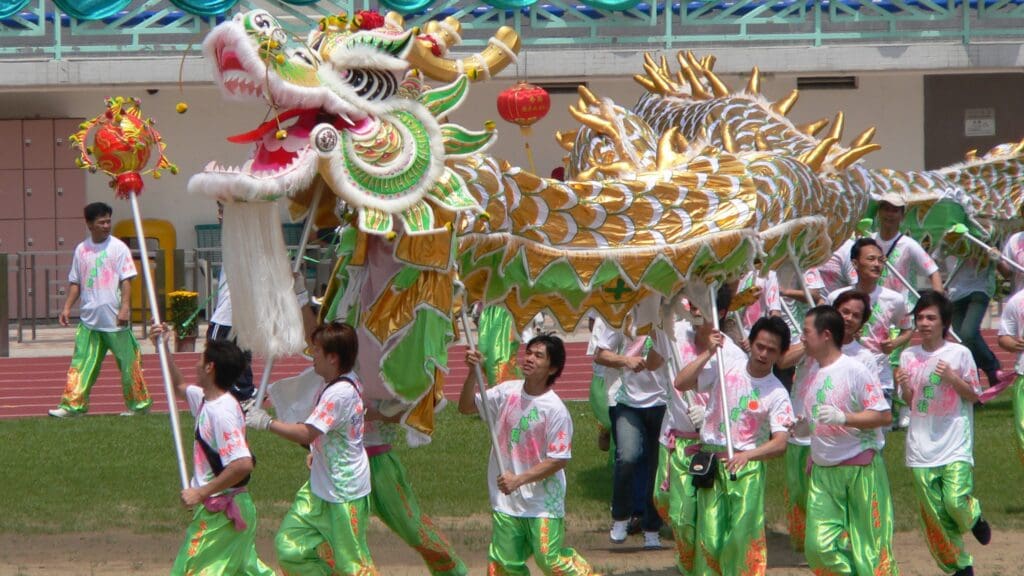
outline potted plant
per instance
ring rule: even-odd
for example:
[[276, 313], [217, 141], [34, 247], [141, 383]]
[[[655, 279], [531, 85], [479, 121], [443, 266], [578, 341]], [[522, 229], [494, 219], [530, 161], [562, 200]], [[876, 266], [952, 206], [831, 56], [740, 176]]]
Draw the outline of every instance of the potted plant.
[[168, 322], [173, 324], [175, 333], [175, 352], [188, 352], [195, 351], [195, 346], [197, 331], [198, 293], [185, 290], [177, 290], [168, 294]]

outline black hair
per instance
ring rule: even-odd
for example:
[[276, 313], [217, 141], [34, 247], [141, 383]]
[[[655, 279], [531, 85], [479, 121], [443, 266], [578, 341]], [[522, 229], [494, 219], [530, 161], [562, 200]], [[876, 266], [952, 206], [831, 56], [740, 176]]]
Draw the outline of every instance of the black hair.
[[807, 317], [813, 318], [813, 325], [815, 330], [820, 333], [825, 331], [829, 331], [833, 342], [837, 348], [841, 349], [843, 340], [845, 335], [845, 328], [843, 319], [835, 307], [828, 305], [820, 305], [813, 308], [807, 313]]
[[549, 375], [547, 381], [548, 388], [553, 385], [564, 369], [566, 358], [565, 348], [562, 340], [557, 336], [546, 334], [541, 334], [531, 339], [526, 346], [527, 350], [536, 344], [544, 345], [549, 362], [549, 366], [557, 369], [554, 373]]
[[858, 290], [852, 289], [841, 293], [835, 300], [832, 305], [837, 311], [845, 302], [856, 300], [861, 302], [864, 307], [862, 322], [862, 326], [868, 322], [872, 313], [872, 308], [869, 295]]
[[220, 389], [229, 391], [236, 382], [246, 367], [246, 359], [239, 347], [233, 341], [221, 339], [208, 341], [203, 352], [203, 363], [213, 363], [215, 372], [215, 384]]
[[780, 353], [784, 353], [789, 349], [791, 338], [790, 330], [787, 324], [779, 317], [773, 316], [759, 318], [750, 329], [748, 340], [752, 346], [759, 332], [764, 331], [778, 336], [780, 340]]
[[91, 223], [103, 216], [112, 216], [113, 211], [111, 206], [102, 202], [94, 202], [85, 206], [84, 211], [84, 216], [87, 223]]
[[338, 357], [338, 368], [341, 374], [345, 374], [353, 370], [358, 353], [358, 338], [354, 328], [346, 323], [336, 321], [319, 325], [312, 334], [311, 341], [315, 344], [320, 346], [325, 355], [333, 354]]
[[912, 311], [912, 316], [916, 319], [918, 314], [929, 307], [937, 307], [943, 327], [943, 336], [947, 335], [950, 329], [951, 325], [953, 310], [953, 306], [950, 300], [944, 294], [928, 289], [920, 292], [920, 297]]
[[735, 294], [735, 287], [733, 283], [723, 283], [716, 292], [715, 301], [718, 313], [720, 318], [725, 316], [728, 312], [733, 298]]
[[850, 250], [850, 257], [852, 261], [858, 259], [861, 251], [865, 246], [872, 246], [877, 247], [881, 253], [882, 251], [881, 247], [874, 238], [868, 237], [857, 238]]

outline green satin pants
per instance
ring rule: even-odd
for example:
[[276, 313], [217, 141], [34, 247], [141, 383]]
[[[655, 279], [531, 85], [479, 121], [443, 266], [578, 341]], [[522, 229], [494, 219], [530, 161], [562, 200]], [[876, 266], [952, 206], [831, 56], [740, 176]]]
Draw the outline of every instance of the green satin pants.
[[171, 571], [171, 576], [183, 576], [197, 574], [205, 576], [272, 576], [276, 574], [258, 558], [255, 547], [257, 516], [255, 507], [248, 492], [240, 492], [233, 497], [247, 526], [242, 532], [236, 530], [233, 521], [222, 512], [212, 513], [203, 506], [196, 508], [192, 521], [187, 529], [185, 540], [180, 548]]
[[526, 576], [530, 573], [525, 561], [532, 555], [540, 571], [547, 576], [590, 576], [594, 574], [590, 564], [574, 550], [564, 546], [564, 518], [527, 518], [515, 517], [495, 511], [492, 515], [492, 538], [488, 553], [489, 561], [488, 576]]
[[944, 466], [929, 468], [912, 468], [915, 490], [920, 510], [922, 525], [929, 548], [939, 567], [946, 572], [952, 572], [973, 565], [972, 556], [966, 551], [961, 535], [972, 528], [982, 514], [979, 501], [972, 496], [973, 486], [973, 467], [968, 462], [954, 462]]

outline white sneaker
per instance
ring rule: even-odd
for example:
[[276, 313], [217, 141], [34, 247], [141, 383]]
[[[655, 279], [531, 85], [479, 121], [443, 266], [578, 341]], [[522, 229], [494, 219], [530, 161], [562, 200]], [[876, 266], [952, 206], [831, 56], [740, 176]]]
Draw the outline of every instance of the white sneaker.
[[659, 550], [663, 548], [659, 533], [656, 531], [644, 531], [644, 537], [643, 550]]
[[62, 407], [57, 407], [59, 408], [52, 409], [48, 411], [49, 416], [57, 418], [67, 418], [80, 416], [82, 414], [80, 412], [76, 412], [70, 411]]
[[148, 408], [140, 410], [126, 410], [118, 414], [123, 417], [129, 417], [148, 414], [149, 410]]
[[617, 543], [624, 543], [627, 537], [628, 520], [624, 520], [622, 521], [614, 521], [609, 534], [610, 542]]

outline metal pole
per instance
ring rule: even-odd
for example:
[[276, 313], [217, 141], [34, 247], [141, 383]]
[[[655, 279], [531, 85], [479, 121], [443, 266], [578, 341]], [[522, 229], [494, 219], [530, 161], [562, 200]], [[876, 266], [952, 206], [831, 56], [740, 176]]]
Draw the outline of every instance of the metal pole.
[[[674, 328], [675, 321], [675, 314], [674, 309], [679, 299], [679, 294], [668, 303], [668, 309], [662, 311], [662, 317], [663, 321], [668, 320], [670, 324], [667, 328], [663, 327], [670, 344], [671, 352], [670, 361], [673, 365], [674, 371], [677, 375], [683, 368], [682, 359], [680, 355]], [[694, 404], [696, 400], [695, 394], [691, 389], [683, 393], [684, 398], [688, 405]], [[674, 382], [675, 373], [672, 379]], [[700, 430], [695, 426], [698, 431]]]
[[[889, 272], [895, 276], [916, 299], [920, 299], [920, 294], [908, 281], [891, 263], [886, 260], [885, 265]], [[950, 336], [958, 343], [962, 343], [962, 339], [950, 327], [949, 332]]]
[[790, 253], [789, 258], [790, 263], [796, 272], [798, 282], [804, 292], [807, 302], [812, 308], [816, 305], [812, 294], [808, 286], [807, 286], [803, 271], [801, 269], [794, 256]]
[[0, 357], [7, 357], [10, 355], [9, 346], [9, 298], [8, 273], [8, 254], [4, 253], [0, 253]]
[[[508, 469], [505, 465], [498, 439], [495, 422], [491, 414], [487, 399], [486, 379], [484, 377], [482, 366], [478, 363], [475, 367], [478, 389], [480, 395], [481, 413], [490, 434], [493, 449], [499, 469], [499, 474], [503, 474]], [[470, 325], [467, 310], [469, 303], [465, 286], [460, 282], [456, 282], [456, 290], [462, 292], [462, 304], [460, 312], [460, 318], [468, 349], [473, 351], [478, 349], [470, 330]]]
[[784, 314], [788, 317], [794, 328], [794, 330], [798, 336], [802, 334], [802, 326], [797, 320], [794, 314], [786, 302], [784, 297], [780, 297], [780, 303]]
[[[313, 195], [313, 197], [304, 227], [297, 254], [292, 264], [292, 276], [298, 273], [303, 260], [302, 256], [305, 250], [315, 217], [316, 207], [318, 205], [323, 187], [319, 185]], [[255, 407], [261, 407], [265, 398], [269, 382], [270, 374], [273, 368], [275, 361], [275, 357], [269, 357], [266, 361], [257, 393], [255, 403]]]
[[[985, 249], [990, 255], [993, 253], [997, 253], [994, 249], [968, 232], [964, 232], [964, 236], [970, 241], [980, 247]], [[1018, 272], [1024, 274], [1024, 266], [1022, 266], [1013, 260], [998, 252], [998, 258], [1012, 268], [1013, 268]]]
[[[728, 398], [726, 389], [724, 359], [724, 353], [721, 346], [716, 351], [717, 368], [723, 415], [723, 421], [725, 429], [727, 454], [729, 461], [734, 457], [734, 450], [729, 416]], [[716, 287], [713, 283], [709, 285], [709, 289], [711, 312], [714, 329], [719, 332], [720, 328], [716, 298]], [[735, 480], [735, 474], [730, 474], [730, 479]]]
[[[160, 334], [157, 340], [157, 347], [169, 408], [169, 413], [182, 490], [186, 489], [189, 484], [181, 435], [176, 401], [170, 373], [168, 353], [164, 335]], [[143, 276], [153, 321], [158, 325], [161, 319], [159, 313], [156, 294], [151, 271], [149, 267], [148, 253], [143, 230], [136, 194], [130, 193], [129, 198], [138, 241], [143, 272]]]

